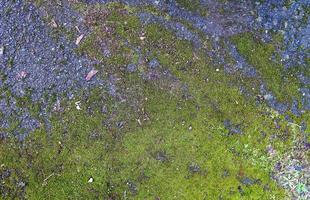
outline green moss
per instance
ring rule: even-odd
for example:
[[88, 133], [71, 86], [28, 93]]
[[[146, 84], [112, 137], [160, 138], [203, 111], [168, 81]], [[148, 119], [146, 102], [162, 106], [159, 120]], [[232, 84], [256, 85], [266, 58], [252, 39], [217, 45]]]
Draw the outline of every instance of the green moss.
[[[117, 89], [127, 97], [122, 100], [110, 97], [106, 88], [99, 87], [89, 91], [80, 91], [73, 100], [61, 103], [62, 111], [53, 113], [51, 120], [52, 129], [48, 131], [41, 129], [34, 132], [22, 143], [11, 138], [0, 144], [0, 164], [4, 164], [6, 168], [20, 170], [20, 175], [27, 184], [25, 196], [29, 199], [65, 199], [69, 197], [75, 199], [175, 199], [284, 199], [286, 195], [284, 190], [276, 185], [269, 175], [276, 159], [271, 159], [265, 150], [270, 145], [282, 155], [293, 146], [294, 140], [299, 134], [298, 130], [292, 130], [282, 115], [261, 105], [256, 105], [254, 97], [246, 97], [238, 91], [241, 84], [251, 88], [255, 81], [246, 79], [241, 81], [239, 76], [228, 75], [222, 70], [214, 70], [220, 66], [213, 66], [202, 51], [194, 49], [189, 42], [177, 39], [173, 33], [158, 25], [141, 26], [135, 17], [130, 14], [133, 10], [121, 7], [117, 4], [109, 4], [110, 9], [116, 8], [106, 22], [115, 29], [108, 38], [113, 40], [111, 57], [107, 58], [102, 55], [98, 42], [108, 36], [100, 31], [104, 25], [98, 24], [93, 27], [93, 33], [82, 41], [77, 51], [101, 62], [97, 76], [106, 76], [106, 71], [118, 77]], [[238, 49], [259, 71], [272, 91], [282, 89], [277, 94], [279, 98], [287, 92], [285, 86], [280, 86], [280, 78], [273, 73], [282, 73], [281, 67], [267, 60], [274, 51], [272, 46], [258, 43], [249, 35], [235, 38]], [[156, 81], [146, 81], [141, 78], [139, 72], [130, 74], [124, 72], [123, 67], [129, 63], [138, 63], [140, 72], [147, 72], [147, 67], [138, 62], [139, 55], [126, 46], [124, 39], [133, 47], [139, 47], [152, 58], [157, 58], [163, 69], [169, 69], [174, 79], [160, 79]], [[223, 124], [223, 120], [230, 120], [232, 124], [240, 126], [242, 134], [230, 134]], [[246, 177], [257, 180], [255, 184], [247, 187], [239, 181]], [[26, 98], [19, 101], [22, 106], [32, 103]], [[281, 130], [274, 127], [275, 119], [281, 126]], [[145, 41], [139, 38], [141, 32], [145, 32]], [[270, 76], [275, 76], [275, 85], [270, 81]], [[128, 13], [118, 12], [117, 9], [126, 9]], [[259, 55], [247, 53], [252, 49]], [[87, 183], [91, 176], [95, 182]], [[308, 120], [309, 115], [305, 115], [302, 119]], [[267, 63], [275, 69], [266, 68]], [[80, 110], [76, 108], [77, 101], [80, 105]], [[193, 170], [192, 165], [200, 167]]]
[[[141, 199], [158, 197], [166, 199], [177, 198], [189, 198], [202, 199], [206, 197], [213, 198], [217, 198], [221, 195], [226, 198], [250, 198], [261, 197], [267, 199], [274, 195], [279, 198], [283, 198], [281, 192], [277, 193], [276, 187], [266, 174], [246, 161], [230, 152], [229, 146], [223, 145], [223, 140], [227, 144], [229, 139], [220, 133], [225, 130], [220, 128], [220, 122], [215, 120], [208, 121], [213, 118], [206, 118], [203, 111], [197, 112], [194, 102], [189, 102], [173, 98], [167, 94], [157, 96], [161, 91], [145, 93], [149, 100], [145, 109], [151, 113], [151, 125], [133, 133], [126, 134], [122, 148], [116, 155], [118, 159], [118, 166], [126, 166], [115, 175], [115, 182], [124, 181], [127, 179], [135, 181], [139, 189], [136, 198]], [[272, 193], [265, 193], [260, 186], [245, 187], [245, 197], [240, 195], [237, 188], [239, 184], [238, 179], [241, 169], [244, 174], [260, 179], [265, 184], [271, 184], [274, 189]], [[154, 158], [154, 152], [164, 151], [168, 158], [168, 162], [162, 162]], [[201, 172], [192, 175], [189, 169], [189, 165], [193, 162], [199, 164]], [[229, 170], [230, 176], [225, 178], [221, 177], [225, 170]], [[126, 184], [122, 188], [118, 188], [120, 192], [126, 190]], [[145, 179], [140, 180], [142, 174]], [[189, 130], [190, 125], [193, 129]]]
[[[221, 196], [228, 198], [245, 199], [259, 197], [266, 199], [273, 197], [283, 198], [283, 192], [270, 180], [269, 175], [264, 169], [253, 165], [241, 155], [237, 155], [231, 148], [236, 147], [236, 152], [246, 142], [256, 141], [256, 131], [246, 133], [254, 138], [249, 139], [245, 136], [236, 136], [228, 138], [222, 125], [222, 119], [207, 112], [208, 108], [204, 108], [196, 99], [186, 100], [161, 91], [148, 84], [142, 85], [137, 77], [131, 76], [126, 80], [133, 85], [138, 84], [139, 87], [143, 87], [143, 97], [148, 99], [142, 106], [145, 114], [149, 116], [149, 121], [140, 127], [135, 119], [125, 132], [104, 126], [102, 122], [110, 118], [115, 112], [119, 112], [118, 117], [125, 116], [132, 111], [114, 103], [112, 99], [105, 99], [106, 94], [99, 89], [93, 90], [90, 97], [81, 101], [81, 110], [76, 109], [74, 103], [66, 105], [66, 110], [62, 113], [53, 116], [53, 128], [49, 134], [43, 130], [38, 130], [29, 137], [20, 148], [13, 150], [7, 148], [7, 143], [1, 147], [1, 163], [5, 163], [5, 167], [21, 169], [27, 182], [27, 197], [31, 199], [39, 199], [45, 197], [56, 199], [69, 197], [76, 198], [92, 198], [114, 196], [120, 197], [125, 195], [129, 198], [153, 198], [158, 197], [166, 199], [195, 197], [199, 199], [206, 197], [213, 198]], [[243, 187], [244, 193], [242, 197], [238, 191], [239, 178], [246, 175], [262, 181], [262, 185], [255, 185], [248, 187]], [[156, 158], [156, 152], [165, 152], [168, 161], [163, 162]], [[190, 163], [198, 163], [200, 170], [196, 173], [189, 172]], [[137, 192], [129, 188], [127, 183], [130, 179], [137, 187]], [[99, 108], [104, 105], [108, 105], [107, 113], [102, 115]], [[263, 189], [264, 184], [270, 185], [271, 191], [266, 193]], [[120, 118], [116, 118], [109, 122], [113, 125]], [[223, 178], [224, 171], [228, 171], [230, 175]], [[87, 183], [90, 177], [94, 178], [94, 183]], [[128, 119], [134, 119], [139, 116], [130, 115]], [[93, 112], [89, 112], [87, 108], [93, 108]], [[218, 93], [221, 88], [219, 90], [209, 92]], [[197, 105], [202, 108], [197, 111]], [[248, 130], [254, 130], [250, 126]], [[30, 164], [30, 168], [26, 167]]]
[[180, 6], [189, 10], [194, 11], [198, 10], [198, 9], [200, 5], [200, 1], [198, 0], [177, 0], [177, 2]]
[[256, 41], [252, 35], [247, 33], [237, 36], [233, 38], [238, 50], [249, 62], [252, 65], [257, 69], [267, 86], [276, 96], [280, 101], [291, 101], [291, 98], [300, 96], [298, 91], [299, 85], [297, 78], [292, 74], [287, 73], [282, 65], [278, 64], [271, 60], [272, 55], [276, 55], [275, 54], [274, 44], [264, 44], [258, 41]]
[[12, 57], [10, 57], [8, 61], [8, 67], [11, 68], [13, 66], [14, 62], [14, 58]]
[[97, 39], [98, 39], [97, 35], [101, 35], [101, 30], [98, 28], [94, 30], [93, 33], [86, 38], [85, 38], [76, 51], [79, 53], [83, 53], [87, 54], [90, 58], [96, 59], [100, 61], [104, 60], [104, 58], [101, 51], [99, 50], [100, 48], [98, 45]]
[[198, 0], [179, 0], [175, 1], [180, 5], [180, 7], [188, 10], [192, 12], [196, 12], [202, 15], [203, 16], [207, 16], [208, 14], [207, 8], [201, 4], [202, 3]]

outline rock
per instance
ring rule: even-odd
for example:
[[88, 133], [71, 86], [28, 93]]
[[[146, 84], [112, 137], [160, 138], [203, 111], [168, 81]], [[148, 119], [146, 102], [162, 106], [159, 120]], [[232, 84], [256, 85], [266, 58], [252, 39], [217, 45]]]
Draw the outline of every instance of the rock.
[[155, 58], [151, 60], [148, 64], [149, 68], [154, 69], [158, 67], [160, 65], [157, 59]]
[[78, 101], [74, 103], [76, 104], [75, 105], [77, 110], [81, 110], [81, 106], [80, 108], [81, 103], [82, 102]]
[[168, 161], [168, 158], [165, 152], [161, 151], [159, 151], [155, 153], [155, 159], [162, 162]]
[[188, 168], [189, 172], [192, 173], [199, 173], [201, 170], [199, 165], [195, 163], [191, 163]]
[[126, 183], [131, 193], [135, 195], [136, 193], [137, 195], [138, 190], [137, 186], [134, 182], [129, 180], [130, 181], [126, 181], [128, 182]]
[[94, 182], [94, 180], [91, 176], [88, 180], [88, 183], [90, 183]]
[[248, 186], [250, 186], [256, 183], [256, 181], [255, 180], [248, 177], [243, 177], [239, 180], [243, 185]]
[[229, 135], [238, 134], [242, 134], [242, 132], [240, 128], [240, 125], [233, 125], [230, 120], [226, 119], [223, 123], [225, 128], [229, 131]]

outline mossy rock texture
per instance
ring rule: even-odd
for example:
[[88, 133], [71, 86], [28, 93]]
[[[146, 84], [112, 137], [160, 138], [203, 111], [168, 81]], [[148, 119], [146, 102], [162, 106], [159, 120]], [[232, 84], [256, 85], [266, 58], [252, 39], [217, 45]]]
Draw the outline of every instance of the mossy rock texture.
[[[5, 0], [0, 6], [1, 12], [8, 13], [20, 6], [26, 14], [35, 10], [42, 21], [27, 26], [45, 27], [43, 32], [59, 53], [65, 52], [61, 61], [55, 55], [50, 75], [45, 77], [45, 82], [55, 81], [41, 90], [27, 82], [30, 78], [34, 84], [40, 84], [35, 75], [40, 76], [41, 71], [20, 70], [23, 63], [29, 63], [22, 53], [10, 58], [3, 57], [12, 52], [5, 46], [0, 59], [6, 69], [0, 71], [0, 117], [5, 120], [0, 121], [0, 199], [151, 199], [155, 200], [178, 199], [224, 199], [265, 200], [276, 199], [309, 199], [309, 132], [310, 115], [307, 109], [309, 84], [300, 77], [309, 78], [309, 67], [301, 64], [290, 68], [285, 65], [280, 53], [285, 47], [283, 34], [270, 31], [270, 40], [263, 40], [265, 31], [263, 27], [249, 28], [237, 21], [243, 29], [216, 35], [196, 24], [203, 23], [207, 25], [217, 22], [225, 28], [235, 21], [226, 21], [240, 11], [237, 5], [229, 11], [228, 7], [238, 3], [234, 1], [190, 1], [178, 0], [164, 3], [160, 1], [131, 1], [103, 3], [99, 1]], [[49, 66], [45, 60], [55, 50], [41, 49], [47, 53], [36, 57], [40, 61], [34, 66]], [[18, 85], [12, 82], [14, 73], [7, 69], [16, 70]], [[29, 51], [35, 52], [37, 47], [32, 47], [29, 39]], [[57, 71], [61, 79], [51, 79]], [[248, 2], [247, 6], [251, 5], [255, 16], [255, 4]], [[25, 41], [16, 36], [16, 43]], [[60, 82], [69, 87], [63, 90]], [[24, 93], [17, 93], [19, 89], [25, 89]], [[0, 47], [13, 44], [2, 44], [0, 39]], [[252, 70], [250, 76], [244, 70]], [[173, 9], [178, 9], [178, 13], [172, 13]], [[69, 67], [77, 67], [76, 72]], [[34, 14], [24, 15], [31, 18]], [[293, 179], [285, 181], [288, 176]]]

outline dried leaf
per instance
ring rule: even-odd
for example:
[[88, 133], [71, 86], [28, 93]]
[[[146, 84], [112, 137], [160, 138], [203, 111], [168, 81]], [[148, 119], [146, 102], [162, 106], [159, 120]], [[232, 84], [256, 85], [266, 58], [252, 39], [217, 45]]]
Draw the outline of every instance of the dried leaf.
[[54, 28], [57, 28], [58, 26], [55, 20], [53, 18], [50, 23], [52, 24], [50, 25]]
[[92, 70], [87, 74], [86, 79], [87, 81], [91, 80], [94, 75], [98, 73], [98, 70], [92, 69], [94, 70]]
[[17, 79], [23, 79], [24, 78], [29, 74], [25, 71], [21, 71], [17, 74], [16, 78], [17, 76]]

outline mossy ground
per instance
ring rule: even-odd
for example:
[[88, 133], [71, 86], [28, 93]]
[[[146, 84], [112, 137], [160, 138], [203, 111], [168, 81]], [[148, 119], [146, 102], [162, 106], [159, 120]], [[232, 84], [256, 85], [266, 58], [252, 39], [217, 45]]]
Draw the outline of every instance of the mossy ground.
[[276, 96], [280, 101], [284, 101], [288, 100], [287, 97], [300, 97], [298, 90], [300, 86], [295, 73], [288, 73], [285, 69], [283, 65], [277, 63], [271, 60], [272, 56], [275, 56], [279, 63], [279, 56], [275, 53], [275, 49], [277, 44], [276, 42], [267, 44], [262, 44], [262, 42], [257, 41], [252, 34], [247, 33], [239, 36], [234, 37], [233, 41], [236, 43], [238, 51], [247, 58], [250, 64], [256, 67], [265, 82], [269, 88]]
[[[86, 95], [82, 92], [76, 99], [61, 103], [62, 111], [54, 113], [52, 117], [52, 130], [46, 131], [44, 127], [29, 135], [23, 143], [12, 138], [1, 141], [0, 150], [0, 172], [9, 169], [14, 169], [15, 175], [3, 180], [3, 189], [11, 192], [5, 198], [17, 197], [21, 194], [15, 184], [21, 177], [26, 183], [25, 195], [27, 199], [188, 199], [286, 199], [286, 192], [271, 179], [270, 174], [275, 160], [269, 157], [266, 151], [267, 145], [272, 145], [281, 155], [289, 150], [299, 136], [299, 131], [291, 128], [282, 116], [269, 109], [263, 104], [257, 104], [255, 97], [246, 97], [239, 90], [239, 85], [254, 84], [255, 80], [240, 79], [238, 75], [227, 75], [223, 70], [217, 71], [215, 66], [203, 54], [202, 50], [195, 50], [189, 42], [177, 39], [171, 32], [158, 25], [141, 26], [138, 19], [125, 7], [113, 3], [109, 9], [113, 10], [104, 21], [92, 25], [93, 32], [83, 40], [77, 51], [101, 62], [97, 67], [99, 71], [98, 75], [103, 77], [110, 73], [122, 79], [117, 86], [127, 96], [124, 102], [114, 97], [110, 97], [106, 88], [95, 88]], [[246, 57], [250, 64], [255, 66], [272, 91], [283, 101], [287, 95], [295, 95], [296, 86], [291, 78], [283, 81], [281, 66], [271, 63], [269, 57], [275, 51], [273, 46], [258, 43], [248, 34], [238, 36], [233, 39], [242, 55]], [[180, 83], [185, 83], [189, 91], [169, 87], [169, 80], [146, 81], [138, 74], [147, 71], [146, 63], [139, 63], [136, 54], [126, 45], [124, 41], [157, 59], [162, 67], [168, 69]], [[108, 37], [113, 45], [112, 57], [106, 59], [99, 51], [98, 42]], [[227, 119], [241, 128], [243, 134], [230, 134], [223, 123]], [[125, 72], [125, 66], [130, 63], [138, 63], [138, 70], [134, 73]], [[254, 180], [253, 185], [246, 185], [241, 182], [245, 177]], [[20, 106], [32, 103], [28, 98], [19, 100]], [[304, 113], [297, 121], [309, 120], [309, 113]], [[106, 27], [111, 27], [111, 35], [99, 31]], [[80, 102], [81, 110], [76, 109], [76, 101]], [[145, 34], [145, 41], [140, 39], [141, 32]], [[275, 128], [275, 120], [280, 125], [281, 129]], [[98, 7], [98, 13], [106, 7]], [[89, 183], [91, 177], [94, 181]], [[38, 112], [36, 107], [34, 113]]]

